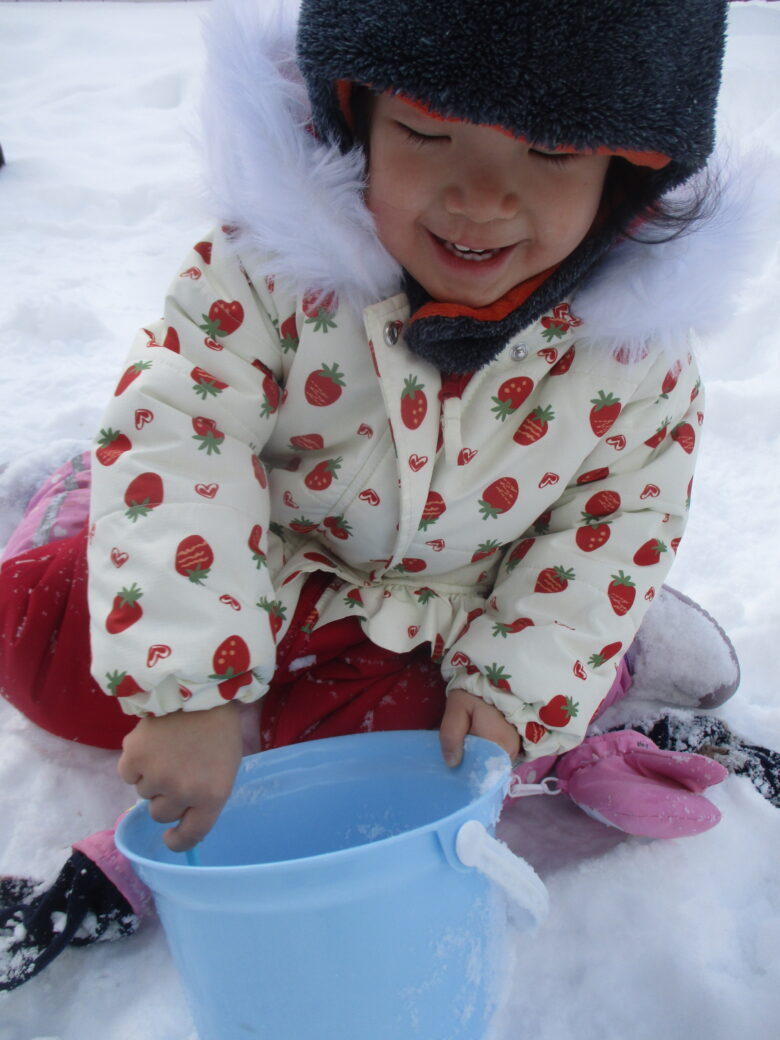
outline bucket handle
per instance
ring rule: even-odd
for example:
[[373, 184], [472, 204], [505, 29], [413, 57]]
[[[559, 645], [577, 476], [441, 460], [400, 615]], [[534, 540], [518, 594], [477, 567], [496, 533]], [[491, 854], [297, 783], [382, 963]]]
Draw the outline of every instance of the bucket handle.
[[475, 867], [501, 888], [509, 899], [517, 924], [528, 930], [535, 931], [549, 910], [549, 895], [545, 885], [527, 861], [513, 854], [507, 846], [489, 834], [483, 824], [476, 820], [469, 820], [460, 827], [456, 835], [455, 851], [460, 863], [467, 867]]

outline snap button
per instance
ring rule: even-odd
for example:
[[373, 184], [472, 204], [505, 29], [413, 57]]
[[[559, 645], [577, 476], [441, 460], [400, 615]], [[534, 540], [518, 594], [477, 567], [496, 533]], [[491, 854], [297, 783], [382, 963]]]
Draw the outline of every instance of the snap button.
[[403, 327], [403, 323], [399, 321], [389, 321], [384, 325], [383, 335], [385, 343], [391, 347], [396, 345], [400, 337]]
[[518, 343], [513, 346], [511, 352], [511, 356], [513, 360], [518, 361], [524, 360], [528, 355], [529, 351], [525, 343]]

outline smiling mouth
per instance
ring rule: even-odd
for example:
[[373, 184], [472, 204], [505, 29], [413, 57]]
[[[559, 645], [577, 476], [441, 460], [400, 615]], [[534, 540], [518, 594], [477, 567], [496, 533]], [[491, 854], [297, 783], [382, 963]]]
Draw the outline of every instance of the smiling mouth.
[[464, 244], [449, 241], [434, 235], [436, 240], [447, 252], [461, 260], [477, 263], [483, 263], [493, 259], [505, 251], [508, 247], [502, 247], [491, 249], [480, 249]]

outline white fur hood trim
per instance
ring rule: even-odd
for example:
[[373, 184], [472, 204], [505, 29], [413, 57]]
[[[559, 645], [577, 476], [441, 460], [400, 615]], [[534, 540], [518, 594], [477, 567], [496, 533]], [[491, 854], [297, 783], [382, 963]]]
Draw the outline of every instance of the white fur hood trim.
[[[214, 0], [205, 31], [208, 56], [203, 112], [210, 189], [220, 221], [240, 228], [234, 242], [253, 275], [273, 274], [299, 293], [314, 289], [334, 292], [360, 310], [399, 291], [402, 270], [377, 239], [372, 218], [363, 201], [364, 175], [361, 151], [344, 154], [317, 141], [307, 129], [310, 108], [295, 60], [296, 4], [290, 0]], [[747, 278], [756, 272], [756, 254], [767, 237], [762, 228], [757, 185], [766, 178], [767, 164], [759, 158], [741, 162], [717, 160], [721, 195], [713, 213], [692, 231], [669, 242], [650, 245], [627, 240], [612, 250], [574, 296], [573, 310], [584, 320], [587, 339], [607, 349], [623, 348], [637, 354], [651, 338], [676, 353], [692, 328], [702, 336], [733, 316], [737, 297]]]

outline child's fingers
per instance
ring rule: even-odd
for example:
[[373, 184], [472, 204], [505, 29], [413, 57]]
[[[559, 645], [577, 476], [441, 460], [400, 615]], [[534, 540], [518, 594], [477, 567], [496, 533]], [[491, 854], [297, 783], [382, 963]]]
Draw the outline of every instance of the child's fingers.
[[454, 695], [450, 695], [439, 730], [440, 745], [444, 760], [448, 766], [455, 767], [461, 763], [463, 752], [463, 741], [470, 728], [470, 714], [465, 704]]
[[208, 808], [201, 806], [192, 806], [186, 809], [176, 827], [168, 829], [163, 836], [165, 843], [172, 852], [186, 852], [202, 841], [214, 825], [221, 809], [221, 805], [215, 808]]

